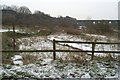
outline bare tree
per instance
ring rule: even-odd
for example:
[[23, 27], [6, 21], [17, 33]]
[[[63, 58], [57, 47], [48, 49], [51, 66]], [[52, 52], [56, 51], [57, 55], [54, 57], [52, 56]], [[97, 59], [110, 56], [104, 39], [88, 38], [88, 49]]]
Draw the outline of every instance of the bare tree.
[[44, 14], [44, 13], [38, 10], [34, 11], [34, 14]]
[[1, 9], [6, 10], [11, 10], [11, 7], [10, 6], [2, 5], [1, 4]]
[[23, 6], [19, 8], [18, 12], [20, 13], [27, 14], [31, 14], [31, 12], [27, 7]]
[[18, 6], [14, 5], [12, 5], [11, 8], [13, 11], [18, 12], [19, 8]]

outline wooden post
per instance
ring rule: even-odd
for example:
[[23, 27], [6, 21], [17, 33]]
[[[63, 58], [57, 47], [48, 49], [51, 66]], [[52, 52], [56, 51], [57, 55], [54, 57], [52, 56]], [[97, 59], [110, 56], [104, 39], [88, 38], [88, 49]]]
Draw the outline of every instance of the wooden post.
[[94, 58], [94, 53], [95, 47], [97, 40], [96, 38], [95, 42], [92, 43], [92, 61]]
[[53, 60], [56, 60], [56, 50], [55, 52], [56, 48], [55, 43], [55, 39], [53, 39], [53, 51], [54, 49], [53, 54]]
[[13, 50], [15, 50], [15, 26], [13, 24]]
[[92, 56], [91, 60], [95, 59], [94, 58], [94, 54], [95, 44], [93, 41], [92, 46]]

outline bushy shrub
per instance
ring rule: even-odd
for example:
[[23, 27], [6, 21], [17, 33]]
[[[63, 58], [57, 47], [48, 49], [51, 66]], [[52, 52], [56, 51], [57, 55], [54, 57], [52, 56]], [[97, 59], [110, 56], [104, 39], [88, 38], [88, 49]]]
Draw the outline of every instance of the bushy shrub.
[[93, 24], [91, 23], [87, 24], [87, 30], [90, 31], [91, 31], [91, 33], [104, 34], [111, 34], [113, 31], [112, 27], [108, 22], [104, 21], [103, 21], [100, 23]]
[[6, 32], [8, 33], [5, 32], [3, 33], [2, 34], [2, 49], [4, 50], [8, 50], [12, 49], [13, 44], [12, 43], [12, 39], [11, 32]]
[[42, 36], [46, 36], [51, 34], [52, 32], [49, 30], [39, 30], [41, 31], [37, 33], [37, 35]]

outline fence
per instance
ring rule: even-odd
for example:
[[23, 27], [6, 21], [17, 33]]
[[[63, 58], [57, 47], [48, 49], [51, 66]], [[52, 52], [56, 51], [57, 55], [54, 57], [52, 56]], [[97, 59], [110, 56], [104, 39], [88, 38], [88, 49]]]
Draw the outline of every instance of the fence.
[[[93, 61], [94, 57], [94, 53], [120, 53], [120, 51], [95, 51], [95, 45], [98, 44], [107, 44], [105, 45], [110, 44], [120, 44], [120, 43], [113, 43], [99, 42], [86, 42], [72, 41], [58, 41], [54, 39], [53, 42], [53, 50], [2, 50], [2, 52], [14, 52], [12, 53], [19, 52], [53, 52], [53, 60], [56, 60], [56, 52], [91, 52], [92, 53], [91, 58]], [[92, 44], [92, 51], [84, 50], [57, 50], [56, 47], [56, 43], [72, 43], [85, 44]]]
[[54, 56], [54, 60], [56, 55], [55, 54], [56, 50], [57, 52], [55, 44], [56, 42], [65, 43], [77, 43], [81, 44], [79, 43], [84, 44], [92, 44], [92, 51], [89, 51], [85, 50], [87, 51], [83, 50], [85, 51], [81, 50], [63, 50], [61, 51], [70, 52], [91, 52], [92, 53], [91, 57], [92, 61], [94, 57], [94, 53], [120, 53], [120, 51], [95, 51], [95, 45], [98, 44], [107, 44], [105, 45], [110, 44], [120, 44], [120, 43], [113, 43], [99, 42], [86, 42], [72, 41], [59, 41], [53, 40], [53, 44]]

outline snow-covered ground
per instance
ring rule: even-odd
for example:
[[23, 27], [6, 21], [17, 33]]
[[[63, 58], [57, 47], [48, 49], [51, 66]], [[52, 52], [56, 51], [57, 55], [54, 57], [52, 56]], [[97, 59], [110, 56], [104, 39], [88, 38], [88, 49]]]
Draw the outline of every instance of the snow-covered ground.
[[[11, 31], [12, 33], [13, 29], [0, 29], [0, 32], [7, 32]], [[27, 33], [24, 31], [20, 31], [22, 30], [15, 29], [15, 32], [20, 33]]]
[[[90, 62], [86, 65], [77, 63], [70, 63], [72, 62], [67, 63], [58, 61], [60, 60], [52, 61], [52, 59], [44, 59], [41, 61], [42, 62], [38, 64], [34, 63], [36, 64], [20, 65], [21, 66], [13, 65], [14, 66], [10, 65], [3, 65], [2, 70], [3, 76], [7, 76], [10, 77], [8, 76], [19, 77], [26, 77], [27, 79], [27, 77], [31, 78], [29, 77], [42, 78], [92, 78], [90, 77], [95, 78], [117, 78], [118, 76], [118, 64], [117, 64], [113, 62], [107, 63], [101, 62], [97, 63], [99, 62]], [[111, 65], [108, 65], [109, 64]]]
[[[84, 57], [77, 54], [79, 53], [73, 53], [75, 57], [75, 55], [79, 58], [84, 58], [80, 61], [74, 62], [71, 61], [70, 62], [68, 57], [74, 56], [70, 54], [72, 53], [63, 53], [61, 52], [56, 54], [57, 60], [53, 61], [53, 53], [51, 52], [48, 53], [45, 52], [41, 53], [23, 53], [14, 55], [11, 59], [13, 62], [13, 64], [12, 65], [6, 64], [1, 65], [2, 70], [1, 71], [0, 73], [5, 77], [11, 77], [9, 76], [16, 77], [24, 77], [47, 78], [74, 78], [72, 77], [79, 78], [117, 78], [118, 76], [118, 62], [116, 61], [105, 61], [105, 62], [101, 60], [90, 61], [90, 56]], [[50, 35], [46, 37], [36, 36], [38, 37], [33, 37], [21, 38], [17, 40], [17, 44], [19, 44], [19, 49], [22, 50], [49, 50], [53, 49], [53, 45], [52, 40], [54, 39], [58, 40], [71, 41], [91, 41], [86, 39], [81, 37], [82, 36], [76, 36], [65, 34], [57, 34], [55, 35]], [[29, 55], [37, 56], [37, 58], [35, 62], [33, 63], [25, 64], [23, 60], [25, 55]], [[70, 44], [66, 43], [68, 45], [84, 50], [91, 50], [91, 45], [79, 44], [73, 44], [75, 43]], [[117, 46], [112, 47], [110, 47], [114, 45], [110, 45], [108, 46], [104, 45], [104, 49], [103, 49], [102, 45], [96, 45], [96, 50], [117, 50]], [[89, 36], [93, 36], [92, 37], [93, 42], [95, 38], [99, 39], [97, 38], [101, 39], [97, 41], [107, 42], [107, 37], [103, 36], [98, 37], [98, 36], [87, 34], [85, 35]], [[74, 48], [71, 48], [71, 47], [58, 44], [56, 44], [56, 48], [62, 50], [71, 50]], [[27, 56], [28, 60], [32, 60], [33, 56], [29, 59], [28, 56]], [[64, 60], [68, 60], [69, 61], [64, 61]], [[86, 61], [82, 61], [83, 60], [87, 60]], [[86, 58], [88, 59], [85, 59]]]
[[[13, 29], [8, 29], [10, 30], [6, 29], [0, 29], [0, 32], [4, 32], [13, 31]], [[19, 30], [14, 30], [17, 32], [19, 32]]]
[[[105, 36], [101, 35], [87, 34], [83, 34], [92, 38], [93, 38], [95, 39], [88, 40], [81, 38], [83, 37], [77, 36], [73, 36], [66, 34], [59, 34], [57, 35], [52, 35], [48, 36], [48, 39], [51, 40], [56, 39], [54, 40], [67, 41], [75, 41], [86, 42], [90, 42], [92, 41], [90, 40], [95, 41], [96, 38], [98, 42], [108, 42], [106, 41], [111, 40], [113, 42], [117, 41], [114, 39], [113, 40], [109, 39]], [[111, 44], [106, 45], [104, 44], [96, 44], [95, 49], [95, 51], [118, 51], [118, 45], [114, 44], [115, 45]], [[84, 44], [72, 43], [63, 43], [65, 44], [66, 44], [73, 47], [83, 50], [87, 50], [91, 51], [92, 49], [92, 44]], [[104, 57], [105, 53], [97, 53], [94, 55], [103, 55]], [[64, 44], [62, 43], [60, 43], [60, 44]], [[90, 52], [89, 54], [91, 54]], [[117, 53], [116, 55], [118, 55]]]
[[[47, 37], [29, 37], [31, 38], [26, 38], [18, 39], [19, 45], [20, 43], [19, 48], [21, 50], [52, 50], [53, 48], [53, 42], [48, 40]], [[57, 44], [56, 45], [56, 49], [58, 50], [62, 50], [66, 49], [67, 50], [74, 50], [72, 48], [65, 46]], [[53, 53], [49, 52], [48, 53], [44, 52], [46, 53], [33, 53], [35, 54], [39, 54], [39, 56], [41, 56], [44, 57], [42, 56], [49, 57], [47, 56], [52, 57], [53, 55]], [[63, 52], [58, 52], [60, 53], [57, 53], [57, 57], [61, 57], [61, 55], [64, 60], [67, 55], [67, 53], [65, 54], [61, 53]]]
[[[19, 48], [21, 50], [52, 50], [53, 48], [53, 42], [52, 42], [48, 40], [47, 41], [47, 37], [29, 37], [31, 38], [26, 38], [18, 39], [19, 45], [20, 43]], [[55, 48], [59, 49], [63, 48], [67, 49], [71, 49], [69, 47], [63, 46], [57, 44], [56, 46], [58, 46]]]

